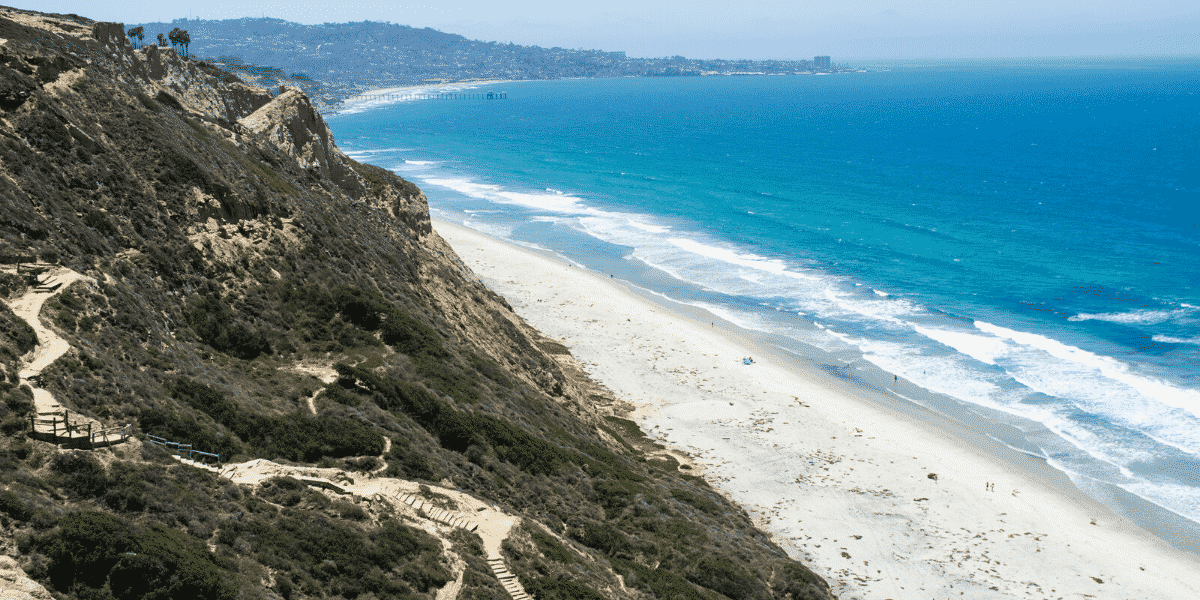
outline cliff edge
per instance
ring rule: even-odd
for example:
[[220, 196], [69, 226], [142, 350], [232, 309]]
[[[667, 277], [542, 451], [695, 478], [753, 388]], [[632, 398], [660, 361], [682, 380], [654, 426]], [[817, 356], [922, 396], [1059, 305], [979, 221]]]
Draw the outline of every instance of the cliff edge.
[[[737, 508], [642, 435], [635, 423], [596, 411], [608, 393], [585, 375], [565, 348], [531, 328], [477, 278], [430, 227], [427, 202], [420, 189], [391, 172], [354, 161], [338, 150], [328, 126], [299, 89], [269, 93], [161, 47], [132, 48], [119, 24], [0, 7], [0, 357], [5, 376], [0, 392], [0, 551], [57, 598], [517, 598], [568, 598], [823, 599], [831, 597], [824, 581], [788, 557]], [[37, 373], [36, 388], [51, 393], [62, 410], [98, 427], [129, 427], [130, 438], [103, 447], [77, 435], [31, 437], [30, 423], [56, 415], [34, 415], [33, 390], [17, 376], [40, 342], [10, 305], [51, 285], [43, 276], [63, 267], [81, 275], [46, 298], [35, 318], [69, 349]], [[486, 539], [468, 526], [474, 513], [498, 515]], [[262, 478], [220, 470], [214, 461], [256, 466]], [[4, 560], [5, 581], [29, 587]]]

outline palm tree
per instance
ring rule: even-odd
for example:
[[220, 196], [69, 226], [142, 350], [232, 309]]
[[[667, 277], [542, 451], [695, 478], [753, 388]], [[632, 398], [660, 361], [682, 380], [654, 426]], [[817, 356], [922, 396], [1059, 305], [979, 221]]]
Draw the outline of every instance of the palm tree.
[[135, 37], [138, 41], [133, 43], [133, 44], [136, 49], [138, 47], [138, 43], [144, 40], [144, 27], [139, 26], [129, 29], [126, 34], [131, 38], [131, 42]]
[[190, 44], [190, 36], [188, 32], [177, 27], [168, 34], [168, 38], [170, 39], [172, 46], [182, 46], [183, 50], [183, 56], [187, 56], [188, 45]]

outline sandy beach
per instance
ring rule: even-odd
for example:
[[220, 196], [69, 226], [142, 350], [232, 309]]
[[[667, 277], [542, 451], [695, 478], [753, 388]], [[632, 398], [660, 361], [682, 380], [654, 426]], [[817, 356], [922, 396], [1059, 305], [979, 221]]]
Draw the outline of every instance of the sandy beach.
[[[491, 289], [504, 296], [531, 325], [566, 344], [591, 376], [636, 408], [629, 414], [656, 440], [691, 456], [709, 483], [750, 512], [786, 551], [824, 575], [842, 599], [1029, 598], [1200, 599], [1200, 558], [1175, 549], [1076, 490], [1064, 475], [973, 430], [928, 411], [891, 409], [880, 392], [855, 387], [813, 366], [778, 356], [722, 321], [702, 322], [602, 274], [587, 271], [547, 253], [525, 249], [437, 219], [434, 228]], [[755, 364], [742, 365], [745, 356], [754, 356]]]

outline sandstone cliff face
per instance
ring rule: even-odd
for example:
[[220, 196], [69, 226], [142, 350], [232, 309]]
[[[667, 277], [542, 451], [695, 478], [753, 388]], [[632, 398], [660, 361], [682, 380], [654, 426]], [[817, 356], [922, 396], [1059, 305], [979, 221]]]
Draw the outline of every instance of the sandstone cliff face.
[[173, 48], [163, 48], [150, 44], [135, 50], [120, 23], [97, 23], [91, 29], [99, 49], [99, 60], [114, 72], [119, 79], [137, 84], [153, 98], [160, 92], [169, 93], [190, 109], [231, 123], [251, 113], [270, 101], [270, 95], [265, 89], [249, 87], [227, 73], [203, 64], [181, 58]]
[[316, 172], [321, 178], [329, 180], [356, 197], [361, 196], [366, 190], [350, 166], [350, 159], [336, 147], [330, 130], [302, 90], [294, 87], [283, 87], [275, 98], [237, 122], [259, 137], [268, 140], [299, 164], [302, 169]]

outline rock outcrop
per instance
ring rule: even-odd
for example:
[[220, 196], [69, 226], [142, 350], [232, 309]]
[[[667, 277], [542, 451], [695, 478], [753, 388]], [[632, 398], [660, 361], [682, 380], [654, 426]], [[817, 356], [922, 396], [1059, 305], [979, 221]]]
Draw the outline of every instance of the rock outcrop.
[[265, 90], [248, 86], [230, 74], [209, 65], [180, 57], [174, 49], [151, 44], [135, 49], [120, 23], [96, 23], [91, 29], [100, 50], [99, 61], [109, 67], [119, 78], [136, 82], [153, 98], [162, 93], [172, 95], [182, 106], [228, 123], [232, 123], [258, 109], [271, 100], [270, 94]]
[[53, 596], [40, 584], [29, 578], [19, 566], [15, 560], [7, 556], [0, 556], [0, 600], [53, 600]]
[[350, 165], [350, 159], [335, 146], [333, 135], [329, 128], [303, 91], [294, 87], [282, 87], [276, 97], [237, 122], [261, 139], [265, 139], [297, 162], [301, 168], [312, 172], [321, 178], [331, 181], [351, 195], [359, 198], [366, 190]]

